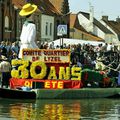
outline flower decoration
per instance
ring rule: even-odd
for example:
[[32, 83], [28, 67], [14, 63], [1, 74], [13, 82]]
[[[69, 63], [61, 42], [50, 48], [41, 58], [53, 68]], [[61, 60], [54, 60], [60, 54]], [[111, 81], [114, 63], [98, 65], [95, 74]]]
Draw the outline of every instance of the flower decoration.
[[72, 71], [71, 72], [72, 76], [71, 80], [81, 80], [81, 68], [79, 67], [72, 67]]
[[12, 60], [12, 64], [11, 62], [12, 66], [18, 66], [19, 65], [18, 69], [17, 70], [13, 69], [11, 72], [11, 76], [14, 78], [28, 78], [29, 76], [29, 70], [28, 72], [27, 68], [29, 65], [29, 61], [23, 60]]
[[[45, 63], [40, 61], [36, 61], [32, 63], [30, 69], [31, 78], [32, 77], [35, 79], [42, 79], [46, 76], [47, 72], [47, 67]], [[38, 66], [41, 67], [40, 73], [38, 73], [40, 74], [36, 73], [36, 69]]]
[[55, 67], [53, 66], [50, 67], [50, 72], [48, 78], [49, 79], [57, 79]]
[[66, 73], [65, 71], [65, 67], [60, 67], [59, 74], [59, 79], [63, 79], [68, 80], [70, 79], [70, 67], [66, 67]]

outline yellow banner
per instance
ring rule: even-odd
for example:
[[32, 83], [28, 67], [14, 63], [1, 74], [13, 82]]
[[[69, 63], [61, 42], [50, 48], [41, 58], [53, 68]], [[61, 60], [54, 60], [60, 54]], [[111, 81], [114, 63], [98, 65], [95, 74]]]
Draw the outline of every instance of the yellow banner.
[[70, 61], [70, 50], [68, 49], [55, 50], [51, 49], [45, 50], [47, 49], [23, 49], [22, 56], [23, 59], [25, 60], [34, 61], [38, 60], [46, 63], [69, 63]]

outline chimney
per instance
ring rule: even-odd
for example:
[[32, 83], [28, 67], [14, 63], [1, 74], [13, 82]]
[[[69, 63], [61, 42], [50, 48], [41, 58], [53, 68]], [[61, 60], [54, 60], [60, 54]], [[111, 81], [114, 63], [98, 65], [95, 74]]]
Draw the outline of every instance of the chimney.
[[102, 16], [102, 20], [104, 21], [108, 21], [108, 16]]
[[120, 22], [120, 20], [119, 15], [116, 19], [116, 22]]
[[93, 24], [94, 20], [94, 8], [95, 7], [91, 6], [91, 2], [90, 5], [90, 13], [89, 17], [90, 23], [90, 32], [94, 33], [92, 32], [94, 32], [94, 28]]
[[94, 23], [93, 22], [94, 18], [94, 7], [92, 6], [90, 6], [90, 22]]

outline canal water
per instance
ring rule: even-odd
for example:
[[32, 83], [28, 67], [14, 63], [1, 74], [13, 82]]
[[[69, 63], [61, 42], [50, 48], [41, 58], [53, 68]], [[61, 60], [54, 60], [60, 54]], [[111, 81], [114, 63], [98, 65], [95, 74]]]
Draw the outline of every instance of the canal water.
[[42, 100], [16, 100], [4, 99], [0, 99], [0, 120], [120, 120], [120, 100], [118, 99], [91, 99], [73, 100]]

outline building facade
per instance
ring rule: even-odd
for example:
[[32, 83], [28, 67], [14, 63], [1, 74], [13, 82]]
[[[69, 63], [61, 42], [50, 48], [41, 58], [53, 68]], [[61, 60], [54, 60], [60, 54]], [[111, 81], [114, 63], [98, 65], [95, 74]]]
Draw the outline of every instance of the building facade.
[[[60, 25], [67, 25], [67, 35], [62, 36], [68, 38], [69, 38], [70, 34], [69, 36], [70, 30], [70, 17], [69, 6], [69, 2], [66, 0], [50, 0], [50, 1], [53, 5], [60, 13], [60, 15], [55, 17], [55, 32], [54, 30], [55, 34], [55, 39], [59, 38], [61, 37], [57, 36], [57, 26]], [[67, 8], [65, 7], [63, 6], [67, 6]], [[67, 12], [64, 12], [65, 11]]]
[[81, 21], [83, 20], [79, 19], [78, 15], [80, 14], [71, 14], [70, 17], [70, 38], [75, 39], [87, 40], [98, 41], [105, 41], [103, 39], [93, 34], [92, 33], [87, 31], [84, 27], [85, 26], [81, 26], [85, 24], [85, 23], [81, 25], [80, 22]]
[[108, 16], [102, 16], [101, 23], [113, 33], [112, 42], [112, 43], [117, 44], [119, 44], [120, 46], [120, 18], [119, 17], [115, 19], [117, 20], [110, 20], [109, 21]]
[[14, 15], [15, 15], [14, 5], [13, 7], [12, 3], [12, 0], [1, 0], [0, 3], [0, 19], [1, 17], [0, 22], [0, 41], [4, 41], [2, 40], [7, 41], [14, 41], [16, 34], [16, 28], [14, 26], [16, 23], [16, 19]]
[[52, 16], [42, 14], [41, 17], [41, 42], [48, 41], [49, 42], [54, 40], [54, 17]]
[[50, 1], [59, 12], [62, 13], [62, 7], [64, 0], [50, 0]]

